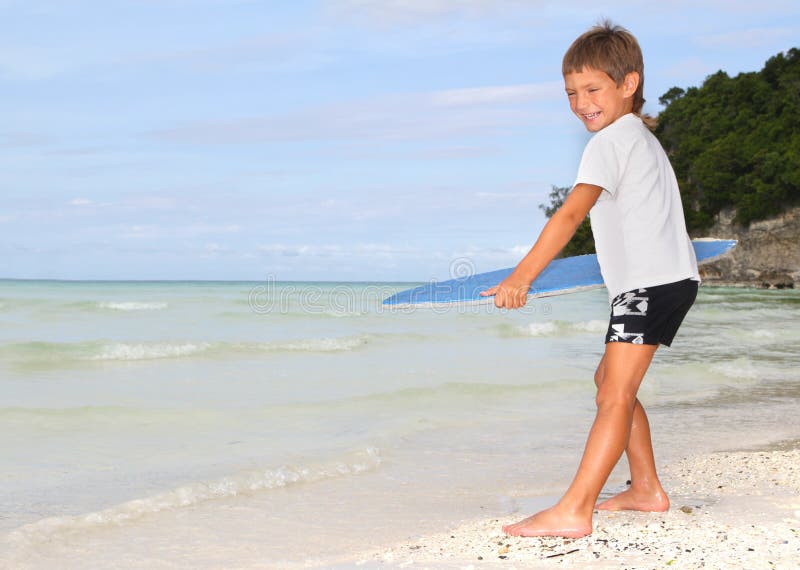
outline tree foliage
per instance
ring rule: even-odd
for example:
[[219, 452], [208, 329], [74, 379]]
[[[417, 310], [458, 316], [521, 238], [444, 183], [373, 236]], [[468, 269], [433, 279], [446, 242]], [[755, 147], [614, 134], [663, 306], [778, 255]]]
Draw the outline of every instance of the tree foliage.
[[701, 230], [711, 225], [722, 207], [735, 207], [737, 222], [744, 225], [779, 213], [788, 206], [800, 202], [800, 49], [794, 48], [769, 59], [761, 71], [740, 74], [732, 78], [722, 71], [709, 76], [701, 87], [671, 88], [659, 99], [666, 107], [660, 114], [656, 134], [669, 155], [679, 183], [689, 230]]
[[[571, 256], [591, 253], [595, 253], [595, 248], [593, 236], [588, 217], [581, 223], [576, 232], [570, 241], [561, 252], [559, 256]], [[559, 209], [564, 202], [572, 187], [563, 187], [551, 186], [551, 191], [549, 195], [550, 205], [540, 204], [539, 207], [549, 219]]]

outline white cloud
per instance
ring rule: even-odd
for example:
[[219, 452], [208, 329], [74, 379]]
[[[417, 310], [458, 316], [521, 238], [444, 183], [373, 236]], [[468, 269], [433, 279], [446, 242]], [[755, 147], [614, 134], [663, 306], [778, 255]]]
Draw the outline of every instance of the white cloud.
[[94, 205], [94, 201], [84, 198], [73, 198], [69, 203], [70, 205], [75, 206], [87, 206]]
[[754, 2], [751, 0], [707, 0], [704, 2], [697, 2], [697, 0], [680, 0], [688, 8], [706, 5], [718, 10], [724, 11], [725, 14], [733, 13], [740, 15], [749, 13], [759, 15], [779, 13], [785, 15], [791, 12], [795, 13], [800, 12], [798, 4], [796, 0], [763, 0], [759, 2]]
[[493, 201], [501, 200], [520, 201], [541, 201], [542, 198], [540, 194], [532, 191], [526, 192], [487, 192], [479, 191], [474, 193], [475, 198]]
[[[374, 243], [366, 242], [343, 245], [298, 244], [292, 245], [278, 243], [259, 246], [258, 252], [272, 264], [279, 263], [281, 258], [301, 258], [282, 268], [295, 271], [303, 265], [302, 258], [314, 258], [314, 266], [319, 268], [326, 263], [331, 264], [331, 269], [337, 268], [341, 269], [342, 263], [352, 263], [362, 267], [396, 267], [397, 264], [423, 266], [427, 265], [431, 271], [427, 278], [448, 279], [455, 276], [493, 270], [515, 264], [530, 249], [530, 245], [525, 246], [521, 245], [511, 247], [470, 245], [454, 249], [443, 244], [439, 247], [406, 245], [391, 243]], [[419, 272], [418, 277], [426, 278], [423, 272]], [[333, 258], [326, 262], [325, 258]]]
[[200, 255], [207, 258], [216, 258], [225, 255], [235, 254], [235, 251], [229, 247], [221, 245], [216, 242], [210, 242], [212, 243], [207, 243], [201, 248]]
[[382, 255], [415, 254], [420, 250], [414, 248], [398, 246], [393, 244], [373, 243], [365, 243], [363, 244], [357, 244], [354, 249], [355, 252], [361, 254]]
[[162, 7], [165, 5], [172, 5], [196, 9], [203, 6], [218, 6], [228, 8], [239, 5], [248, 5], [257, 4], [260, 0], [129, 0], [135, 4], [152, 5], [156, 7]]
[[122, 203], [124, 206], [136, 209], [155, 210], [169, 211], [178, 208], [178, 201], [172, 197], [156, 195], [139, 195], [126, 198]]
[[492, 135], [516, 130], [547, 119], [549, 113], [535, 105], [536, 101], [560, 99], [561, 85], [552, 81], [547, 83], [503, 86], [491, 86], [430, 92], [388, 95], [376, 99], [313, 107], [297, 113], [277, 116], [259, 116], [226, 121], [197, 121], [151, 133], [155, 138], [175, 142], [205, 144], [233, 144], [288, 141], [353, 140], [410, 140], [439, 139], [477, 135]]
[[[460, 146], [446, 146], [434, 148], [424, 148], [407, 153], [403, 155], [415, 160], [461, 160], [467, 158], [479, 158], [484, 159], [501, 154], [503, 150], [499, 147], [493, 146], [471, 146], [464, 145]], [[375, 149], [375, 154], [381, 153], [385, 154], [386, 152]], [[361, 149], [362, 154], [368, 149]], [[397, 156], [396, 151], [393, 156]]]
[[108, 227], [95, 229], [102, 232], [109, 232], [122, 238], [172, 240], [178, 239], [191, 240], [204, 236], [213, 235], [222, 235], [239, 233], [243, 228], [237, 224], [195, 224], [181, 225], [173, 222], [168, 225], [140, 224], [126, 225], [121, 229]]
[[257, 248], [260, 253], [275, 256], [298, 257], [302, 256], [315, 257], [329, 257], [333, 256], [366, 258], [410, 254], [415, 255], [423, 252], [422, 250], [390, 244], [378, 243], [357, 243], [348, 245], [328, 244], [291, 244], [276, 243], [262, 245]]
[[0, 78], [25, 81], [47, 79], [58, 75], [70, 67], [69, 63], [56, 55], [47, 53], [40, 49], [29, 46], [23, 48], [7, 45], [0, 48]]
[[433, 105], [446, 107], [455, 106], [480, 105], [491, 105], [521, 103], [529, 103], [534, 101], [564, 99], [564, 87], [562, 82], [545, 82], [545, 83], [482, 87], [447, 90], [431, 94], [431, 101]]
[[331, 245], [311, 245], [307, 244], [295, 245], [290, 245], [278, 243], [276, 244], [270, 244], [262, 245], [257, 248], [259, 252], [269, 255], [275, 255], [289, 257], [307, 256], [318, 257], [327, 257], [333, 255], [340, 254], [342, 250], [341, 246]]
[[162, 233], [158, 227], [150, 225], [131, 225], [121, 231], [118, 235], [118, 237], [126, 239], [156, 239], [162, 237]]
[[190, 238], [202, 235], [215, 234], [224, 234], [239, 233], [243, 228], [237, 224], [209, 224], [201, 223], [199, 224], [192, 224], [183, 226], [179, 226], [165, 230], [167, 233], [182, 237]]
[[[312, 71], [336, 61], [332, 51], [318, 45], [322, 38], [319, 30], [312, 27], [288, 27], [278, 30], [260, 25], [258, 34], [202, 34], [202, 28], [190, 25], [191, 19], [204, 20], [204, 14], [218, 11], [215, 5], [231, 4], [231, 0], [204, 1], [185, 0], [185, 4], [193, 6], [188, 20], [165, 32], [170, 20], [183, 2], [173, 0], [173, 6], [166, 6], [163, 0], [142, 1], [143, 7], [135, 7], [132, 13], [154, 28], [147, 30], [153, 39], [144, 40], [133, 23], [113, 27], [114, 3], [92, 3], [83, 10], [99, 20], [106, 14], [112, 23], [87, 33], [80, 25], [59, 24], [59, 33], [52, 38], [43, 35], [16, 41], [12, 36], [0, 37], [0, 78], [19, 81], [39, 81], [71, 76], [89, 71], [93, 74], [125, 74], [141, 71], [148, 74], [165, 70], [187, 71], [197, 74], [217, 74]], [[254, 1], [238, 1], [252, 18], [270, 18], [272, 12], [282, 11]], [[72, 14], [82, 13], [66, 3], [53, 3], [53, 14], [47, 14], [49, 20], [68, 22]], [[30, 10], [21, 3], [14, 16]], [[34, 20], [37, 15], [26, 16]]]
[[779, 28], [756, 28], [739, 30], [717, 34], [702, 36], [697, 38], [698, 45], [705, 47], [731, 47], [740, 49], [744, 47], [754, 48], [774, 45], [777, 43], [788, 43], [783, 40], [794, 40], [800, 33], [800, 28]]
[[151, 67], [160, 65], [188, 68], [200, 72], [212, 72], [230, 75], [235, 72], [252, 73], [285, 72], [310, 72], [334, 63], [337, 59], [333, 53], [318, 44], [322, 39], [318, 30], [292, 30], [287, 32], [247, 36], [216, 44], [206, 44], [198, 42], [171, 50], [155, 51], [127, 56], [114, 65], [127, 64]]
[[515, 8], [535, 8], [546, 3], [520, 0], [328, 0], [327, 7], [336, 15], [357, 20], [361, 20], [381, 26], [388, 26], [457, 17], [477, 18], [492, 14], [506, 15]]
[[[8, 132], [4, 133], [0, 133], [0, 148], [6, 148], [27, 147], [45, 145], [53, 141], [50, 137], [38, 133], [26, 132]], [[2, 75], [2, 64], [0, 61], [0, 75]]]
[[702, 78], [709, 74], [717, 70], [698, 57], [691, 57], [686, 59], [676, 62], [666, 68], [658, 71], [659, 75], [668, 77], [683, 81], [692, 81], [698, 78]]

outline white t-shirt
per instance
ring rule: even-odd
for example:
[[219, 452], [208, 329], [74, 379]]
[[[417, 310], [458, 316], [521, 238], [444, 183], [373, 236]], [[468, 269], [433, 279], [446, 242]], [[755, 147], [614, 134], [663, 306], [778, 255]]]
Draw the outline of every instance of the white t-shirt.
[[665, 152], [658, 141], [639, 117], [630, 113], [594, 134], [584, 150], [575, 184], [586, 183], [602, 187], [603, 191], [589, 214], [601, 271], [611, 299], [621, 293], [640, 288], [665, 284], [690, 278], [700, 282], [695, 254], [686, 227], [677, 180]]

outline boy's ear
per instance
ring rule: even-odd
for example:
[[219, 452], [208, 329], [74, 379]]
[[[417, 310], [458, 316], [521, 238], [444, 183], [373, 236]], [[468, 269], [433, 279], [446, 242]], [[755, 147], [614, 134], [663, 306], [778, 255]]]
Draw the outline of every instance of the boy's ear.
[[640, 76], [638, 72], [634, 71], [626, 74], [623, 81], [624, 93], [624, 97], [633, 96], [638, 88], [640, 80]]

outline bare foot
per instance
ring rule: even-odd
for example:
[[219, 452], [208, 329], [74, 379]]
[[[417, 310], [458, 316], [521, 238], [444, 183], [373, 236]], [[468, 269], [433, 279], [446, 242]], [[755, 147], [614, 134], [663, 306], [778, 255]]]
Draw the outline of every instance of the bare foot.
[[611, 511], [626, 510], [653, 512], [662, 512], [668, 510], [670, 503], [666, 494], [661, 490], [640, 490], [632, 487], [597, 505], [597, 510], [607, 510]]
[[592, 533], [591, 515], [587, 518], [578, 515], [562, 512], [557, 505], [514, 524], [505, 526], [501, 529], [507, 534], [511, 536], [537, 537], [542, 536], [553, 536], [569, 538], [579, 538]]

